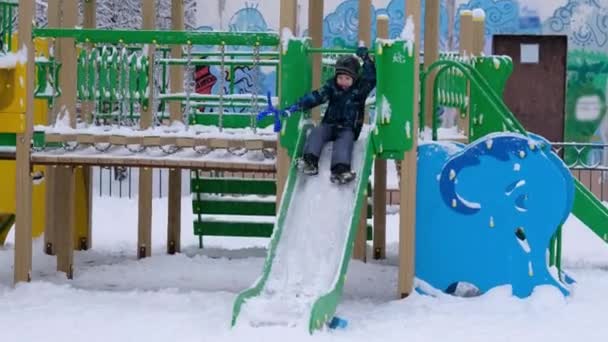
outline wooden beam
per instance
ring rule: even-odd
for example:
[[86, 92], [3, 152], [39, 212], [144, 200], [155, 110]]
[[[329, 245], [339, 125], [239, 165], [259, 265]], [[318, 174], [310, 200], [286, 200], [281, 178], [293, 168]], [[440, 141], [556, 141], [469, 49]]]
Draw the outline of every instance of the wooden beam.
[[[376, 157], [374, 167], [373, 213], [373, 259], [382, 259], [386, 258], [386, 199], [387, 177], [387, 161]], [[386, 16], [378, 16], [377, 21], [377, 34], [378, 38], [388, 39], [389, 35], [388, 24], [389, 26], [389, 18]]]
[[[367, 196], [364, 196], [363, 200], [362, 211], [361, 217], [353, 251], [352, 257], [357, 260], [366, 261], [367, 233]], [[359, 41], [362, 41], [365, 45], [369, 47], [371, 42], [371, 0], [359, 0], [359, 20], [358, 35]], [[365, 114], [365, 122], [369, 122], [369, 113], [366, 109]]]
[[[83, 2], [83, 27], [86, 29], [93, 29], [97, 27], [96, 22], [96, 0], [88, 0]], [[94, 101], [82, 101], [82, 110], [85, 122], [90, 123], [92, 122], [94, 107]], [[93, 44], [85, 44], [87, 51], [91, 51]]]
[[[286, 149], [281, 146], [277, 142], [277, 163], [276, 161], [277, 177], [276, 210], [279, 212], [282, 195], [289, 170], [290, 163], [290, 159]], [[280, 0], [280, 21], [279, 25], [280, 29], [281, 33], [284, 28], [288, 28], [295, 36], [297, 23], [297, 0]], [[279, 98], [281, 98], [281, 81], [282, 77], [279, 74]], [[277, 141], [280, 141], [280, 136], [277, 134]], [[282, 61], [282, 53], [280, 59]]]
[[475, 11], [472, 20], [472, 28], [471, 51], [474, 56], [481, 56], [484, 50], [485, 40], [485, 16], [481, 15], [475, 15]]
[[[168, 208], [167, 247], [167, 253], [173, 254], [181, 252], [181, 203], [182, 171], [179, 169], [170, 169], [169, 173]], [[172, 6], [171, 10], [172, 18], [172, 30], [185, 30], [184, 19], [184, 15], [183, 0], [172, 0]], [[182, 92], [184, 81], [184, 68], [180, 66], [175, 65], [170, 68], [171, 92]], [[169, 103], [171, 121], [182, 121], [181, 103], [178, 101], [173, 101]], [[182, 47], [178, 45], [173, 45], [171, 51], [171, 58], [182, 58]]]
[[[413, 144], [411, 150], [407, 152], [403, 161], [401, 161], [400, 192], [400, 216], [399, 249], [398, 293], [400, 298], [406, 297], [413, 291], [413, 287], [415, 272], [415, 244], [416, 200], [417, 158], [417, 139], [413, 139]], [[420, 38], [420, 17], [421, 15], [420, 0], [406, 0], [406, 20], [412, 19], [415, 29], [414, 78], [413, 82], [414, 88], [414, 98], [419, 98], [419, 58]], [[413, 131], [418, 133], [419, 127], [418, 115], [413, 115]], [[416, 100], [411, 112], [416, 113]]]
[[[424, 68], [426, 69], [436, 61], [439, 59], [439, 0], [426, 0], [425, 13], [425, 25], [424, 48]], [[425, 98], [424, 111], [425, 125], [431, 128], [434, 117], [434, 114], [437, 109], [433, 107], [434, 95], [433, 88], [436, 72], [432, 72], [427, 79], [425, 86], [425, 90], [426, 94]]]
[[[16, 134], [16, 208], [14, 262], [14, 283], [31, 281], [32, 257], [32, 189], [30, 155], [30, 145], [33, 127], [34, 109], [34, 88], [35, 72], [34, 63], [27, 63], [25, 79], [25, 113], [26, 127], [25, 132]], [[31, 39], [32, 25], [32, 19], [35, 13], [35, 3], [30, 0], [19, 0], [18, 27], [18, 43], [27, 49], [27, 61], [34, 61], [34, 46]]]
[[[138, 250], [137, 252], [138, 258], [142, 258], [151, 256], [151, 241], [152, 219], [152, 169], [148, 168], [139, 168], [138, 217]], [[143, 25], [142, 29], [156, 29], [156, 0], [143, 0]], [[146, 129], [151, 126], [153, 117], [152, 113], [153, 109], [151, 105], [153, 102], [154, 87], [154, 82], [150, 82], [149, 89], [149, 105], [143, 109], [140, 122], [141, 128]], [[150, 61], [150, 65], [154, 65], [154, 57], [157, 46], [151, 45], [148, 48], [148, 57]], [[150, 80], [154, 79], [153, 68], [150, 68], [149, 75]]]
[[[73, 275], [73, 255], [75, 228], [75, 176], [74, 169], [70, 167], [56, 168], [57, 190], [57, 195], [55, 209], [55, 225], [57, 264], [57, 270], [66, 274], [67, 278], [72, 279]], [[69, 126], [75, 129], [77, 116], [76, 108], [77, 60], [77, 53], [74, 39], [62, 37], [59, 41], [59, 60], [62, 64], [60, 74], [62, 93], [59, 99], [59, 115], [69, 115]], [[62, 16], [61, 27], [74, 27], [78, 25], [78, 3], [74, 1], [64, 1], [61, 8]]]
[[[51, 167], [46, 167], [45, 175], [46, 189], [45, 199], [46, 203], [45, 216], [44, 252], [49, 255], [55, 255], [55, 205], [57, 204], [56, 193], [57, 188], [55, 174], [55, 168]], [[60, 27], [61, 23], [60, 4], [60, 0], [48, 0], [47, 12], [48, 24], [49, 27]], [[47, 123], [49, 126], [54, 124], [58, 106], [53, 105], [48, 112], [47, 117]], [[57, 58], [59, 45], [57, 40], [54, 40], [49, 43], [49, 48], [53, 53]]]
[[[92, 206], [93, 200], [92, 181], [92, 171], [90, 167], [82, 167], [75, 170], [76, 187], [75, 188], [75, 198], [76, 216], [75, 220], [76, 226], [74, 240], [74, 249], [79, 250], [86, 250], [92, 248]], [[88, 0], [83, 3], [83, 28], [96, 28], [96, 0]], [[86, 123], [92, 123], [94, 107], [94, 101], [83, 101], [81, 104], [81, 114]], [[84, 44], [88, 52], [92, 49], [93, 44]]]
[[206, 159], [202, 157], [195, 157], [191, 159], [184, 158], [176, 159], [160, 157], [133, 158], [115, 157], [101, 157], [94, 155], [60, 154], [34, 153], [31, 157], [32, 163], [36, 165], [65, 165], [77, 167], [80, 166], [103, 166], [107, 167], [120, 166], [128, 167], [149, 168], [190, 169], [213, 170], [214, 167], [221, 171], [253, 171], [276, 172], [276, 168], [274, 164], [261, 164], [246, 162], [229, 162]]
[[460, 12], [460, 21], [459, 44], [459, 52], [461, 56], [466, 56], [472, 54], [472, 30], [473, 20], [472, 11], [468, 10], [464, 10]]
[[[309, 1], [308, 16], [308, 29], [312, 47], [319, 48], [323, 46], [323, 24], [324, 4], [324, 0], [315, 0]], [[321, 86], [322, 82], [321, 78], [322, 74], [322, 54], [318, 53], [312, 55], [312, 66], [313, 70], [312, 79], [312, 85], [313, 89], [317, 89]], [[320, 121], [320, 107], [315, 107], [311, 113], [312, 119], [315, 123]]]

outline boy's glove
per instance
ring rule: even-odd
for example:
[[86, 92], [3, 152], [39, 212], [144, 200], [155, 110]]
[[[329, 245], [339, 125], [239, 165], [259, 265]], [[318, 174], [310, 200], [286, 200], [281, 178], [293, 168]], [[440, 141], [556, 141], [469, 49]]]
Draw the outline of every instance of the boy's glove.
[[357, 47], [356, 55], [362, 59], [362, 60], [366, 60], [369, 59], [369, 51], [367, 47], [365, 46], [363, 42], [360, 42], [358, 49]]
[[292, 113], [293, 113], [300, 110], [300, 108], [298, 104], [294, 104], [289, 107], [281, 112], [281, 115], [284, 117], [290, 117]]
[[267, 108], [264, 110], [258, 113], [257, 117], [257, 121], [261, 121], [267, 116], [274, 116], [274, 131], [278, 133], [281, 129], [281, 122], [280, 117], [289, 117], [294, 112], [300, 110], [300, 107], [297, 103], [284, 110], [280, 110], [276, 108], [272, 105], [272, 101], [270, 91], [268, 91], [267, 96]]

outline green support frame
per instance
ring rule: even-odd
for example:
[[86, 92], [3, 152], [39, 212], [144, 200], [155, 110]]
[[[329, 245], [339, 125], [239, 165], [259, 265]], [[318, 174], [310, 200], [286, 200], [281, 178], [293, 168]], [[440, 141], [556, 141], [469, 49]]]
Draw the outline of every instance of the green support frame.
[[280, 41], [278, 34], [272, 33], [253, 33], [217, 32], [176, 31], [156, 30], [118, 30], [84, 29], [42, 28], [35, 28], [33, 31], [33, 38], [74, 38], [77, 43], [85, 43], [136, 44], [181, 45], [220, 45], [243, 46], [270, 46], [277, 47]]

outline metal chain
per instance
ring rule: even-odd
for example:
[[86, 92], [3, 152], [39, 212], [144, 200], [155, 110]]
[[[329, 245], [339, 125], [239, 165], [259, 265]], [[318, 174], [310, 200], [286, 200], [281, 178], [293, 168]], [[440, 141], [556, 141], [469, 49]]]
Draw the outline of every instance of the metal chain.
[[51, 90], [51, 103], [50, 103], [52, 110], [51, 114], [52, 120], [49, 121], [52, 125], [55, 124], [58, 113], [57, 113], [55, 104], [56, 100], [57, 79], [54, 77], [56, 74], [56, 70], [55, 72], [56, 66], [55, 45], [55, 41], [51, 44], [49, 56], [52, 57], [52, 66], [47, 75], [49, 82], [52, 82]]
[[93, 45], [89, 58], [91, 62], [91, 66], [93, 69], [93, 86], [92, 90], [93, 112], [93, 123], [98, 125], [98, 97], [97, 95], [99, 91], [99, 86], [98, 63], [98, 59], [97, 57], [98, 53], [97, 48]]
[[[158, 111], [160, 100], [160, 92], [163, 86], [162, 81], [162, 75], [163, 70], [160, 66], [158, 55], [159, 51], [155, 49], [153, 61], [152, 66], [152, 78], [148, 80], [153, 84], [153, 94], [151, 103], [152, 109], [153, 120], [154, 126], [161, 126], [161, 119]], [[148, 57], [148, 63], [150, 63], [150, 59]], [[141, 109], [140, 111], [140, 121], [141, 119]]]
[[223, 130], [223, 125], [224, 103], [224, 99], [225, 91], [224, 89], [225, 79], [224, 75], [225, 71], [225, 42], [222, 42], [220, 46], [220, 53], [221, 51], [220, 59], [221, 57], [220, 64], [220, 81], [219, 108], [219, 112], [218, 123], [219, 131], [222, 132]]
[[124, 44], [119, 42], [118, 50], [117, 52], [118, 54], [116, 70], [117, 68], [117, 77], [116, 92], [117, 100], [118, 104], [119, 126], [125, 126], [124, 111], [124, 97], [122, 92], [123, 90], [122, 85], [125, 80], [124, 69], [124, 62], [123, 58]]
[[253, 67], [252, 76], [252, 81], [253, 85], [252, 94], [252, 111], [250, 117], [250, 123], [254, 134], [257, 133], [256, 115], [259, 111], [258, 100], [258, 82], [259, 74], [260, 52], [260, 46], [257, 42], [253, 50], [254, 55], [252, 69]]
[[185, 74], [187, 78], [186, 85], [186, 103], [184, 109], [183, 118], [186, 129], [188, 129], [189, 125], [189, 117], [191, 109], [190, 96], [194, 89], [194, 70], [192, 70], [192, 44], [189, 43], [187, 47], [187, 62], [185, 70]]
[[[90, 52], [89, 46], [85, 46], [84, 50], [83, 67], [84, 74], [83, 97], [81, 104], [82, 107], [82, 103], [87, 103], [86, 111], [90, 110], [90, 94], [88, 86], [89, 82], [89, 74], [88, 70], [89, 66], [89, 60], [88, 55]], [[92, 123], [86, 122], [87, 114], [84, 109], [82, 114], [86, 126], [88, 126]]]

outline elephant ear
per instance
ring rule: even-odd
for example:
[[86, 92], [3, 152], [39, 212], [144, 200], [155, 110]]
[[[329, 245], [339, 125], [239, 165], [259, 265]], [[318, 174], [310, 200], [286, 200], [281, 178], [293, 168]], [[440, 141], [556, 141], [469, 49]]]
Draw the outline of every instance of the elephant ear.
[[482, 204], [473, 198], [466, 198], [460, 195], [456, 188], [457, 179], [460, 172], [467, 168], [480, 166], [482, 157], [490, 157], [500, 161], [507, 162], [512, 156], [516, 156], [523, 151], [527, 151], [531, 148], [529, 139], [521, 134], [511, 133], [495, 133], [479, 139], [448, 160], [442, 170], [439, 181], [440, 190], [443, 202], [449, 207], [461, 214], [470, 215], [477, 213], [481, 208]]

